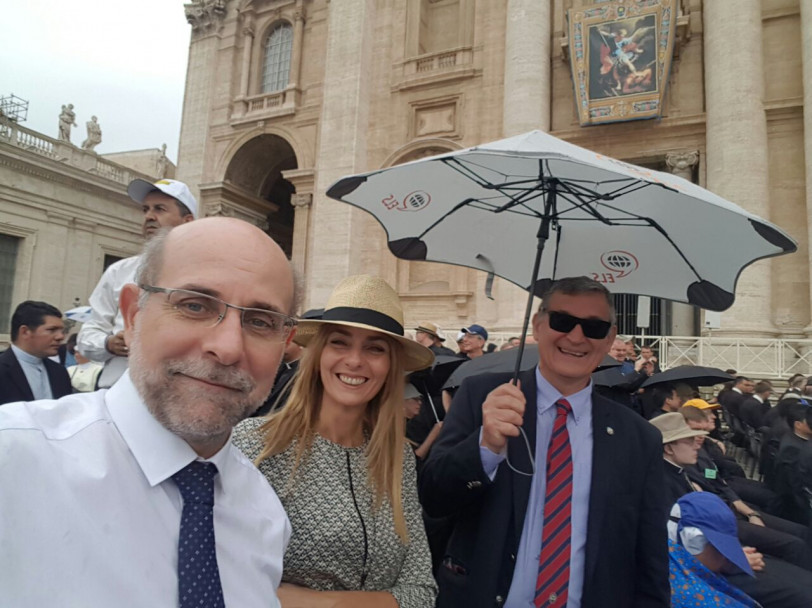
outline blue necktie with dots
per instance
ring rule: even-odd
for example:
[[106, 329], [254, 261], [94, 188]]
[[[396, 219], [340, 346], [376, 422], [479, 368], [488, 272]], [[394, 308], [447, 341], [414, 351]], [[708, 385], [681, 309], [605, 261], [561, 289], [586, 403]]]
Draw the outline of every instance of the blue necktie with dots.
[[215, 549], [215, 539], [213, 521], [214, 491], [214, 478], [218, 472], [216, 466], [212, 463], [194, 461], [172, 476], [183, 498], [183, 505], [178, 546], [178, 560], [179, 604], [180, 608], [225, 608]]

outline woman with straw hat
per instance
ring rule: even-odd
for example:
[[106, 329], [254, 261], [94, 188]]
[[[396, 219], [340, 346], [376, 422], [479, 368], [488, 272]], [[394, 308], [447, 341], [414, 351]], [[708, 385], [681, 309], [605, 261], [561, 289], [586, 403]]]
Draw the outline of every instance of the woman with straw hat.
[[330, 606], [423, 608], [433, 606], [436, 591], [416, 487], [414, 455], [405, 443], [403, 406], [404, 372], [427, 368], [434, 358], [430, 350], [404, 337], [402, 308], [396, 292], [382, 279], [364, 275], [346, 278], [335, 288], [320, 320], [300, 320], [295, 340], [306, 348], [287, 405], [266, 419], [249, 419], [236, 428], [233, 440], [254, 462], [275, 488], [291, 521], [292, 534], [284, 560], [284, 570], [279, 595], [283, 608], [326, 605]]

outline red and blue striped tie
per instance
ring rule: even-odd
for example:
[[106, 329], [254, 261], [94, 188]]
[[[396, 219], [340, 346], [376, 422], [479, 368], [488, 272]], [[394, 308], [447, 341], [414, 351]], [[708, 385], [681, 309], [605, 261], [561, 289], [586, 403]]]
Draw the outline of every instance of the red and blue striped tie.
[[556, 414], [551, 438], [547, 453], [546, 478], [546, 487], [541, 551], [534, 604], [537, 608], [567, 605], [570, 572], [572, 482], [573, 476], [572, 453], [569, 435], [566, 425], [567, 417], [572, 411], [570, 404], [562, 398], [556, 404]]

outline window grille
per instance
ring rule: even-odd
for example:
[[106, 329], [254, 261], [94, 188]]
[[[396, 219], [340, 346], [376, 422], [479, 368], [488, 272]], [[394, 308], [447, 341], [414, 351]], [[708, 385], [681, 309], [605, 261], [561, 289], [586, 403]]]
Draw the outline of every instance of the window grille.
[[262, 93], [270, 93], [283, 90], [288, 85], [292, 47], [292, 27], [286, 23], [279, 23], [272, 29], [265, 42], [265, 49], [262, 84]]

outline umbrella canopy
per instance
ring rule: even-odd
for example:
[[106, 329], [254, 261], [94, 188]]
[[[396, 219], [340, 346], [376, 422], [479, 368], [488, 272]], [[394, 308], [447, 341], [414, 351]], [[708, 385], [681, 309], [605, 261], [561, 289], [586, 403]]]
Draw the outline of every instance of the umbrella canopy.
[[[490, 272], [540, 296], [551, 280], [569, 276], [589, 276], [601, 282], [612, 292], [649, 295], [720, 311], [732, 306], [737, 279], [743, 268], [759, 259], [796, 251], [797, 244], [779, 228], [704, 189], [677, 176], [638, 167], [597, 154], [536, 130], [516, 137], [339, 180], [327, 191], [328, 196], [367, 210], [385, 227], [391, 251], [399, 258], [453, 263]], [[534, 259], [549, 238], [550, 251], [542, 258], [539, 272], [533, 273]], [[476, 238], [459, 239], [459, 234], [476, 234]]]
[[717, 368], [688, 365], [683, 365], [672, 368], [652, 376], [641, 385], [644, 389], [658, 384], [671, 383], [685, 383], [695, 387], [698, 386], [710, 386], [734, 380], [734, 377]]
[[[459, 387], [464, 379], [468, 377], [485, 373], [513, 372], [516, 364], [517, 349], [511, 349], [492, 353], [466, 361], [455, 369], [445, 384], [443, 388], [448, 389]], [[539, 362], [539, 353], [537, 348], [529, 348], [523, 352], [520, 364], [520, 370], [528, 370], [537, 366]], [[596, 371], [619, 367], [621, 364], [607, 354], [601, 362]]]
[[65, 318], [72, 320], [79, 323], [84, 323], [90, 320], [92, 315], [92, 308], [89, 306], [81, 306], [65, 311], [64, 314]]

